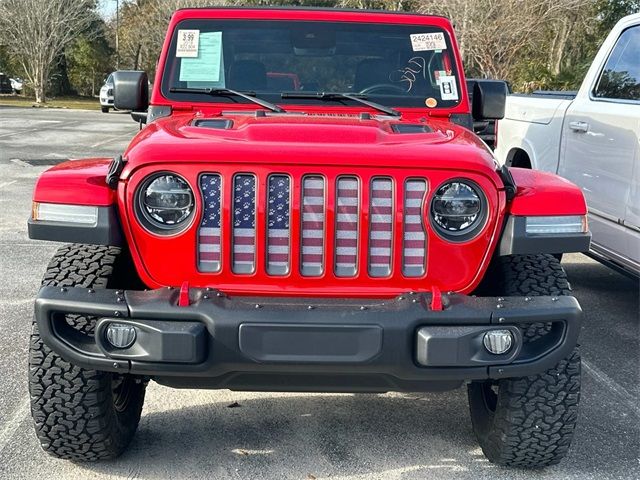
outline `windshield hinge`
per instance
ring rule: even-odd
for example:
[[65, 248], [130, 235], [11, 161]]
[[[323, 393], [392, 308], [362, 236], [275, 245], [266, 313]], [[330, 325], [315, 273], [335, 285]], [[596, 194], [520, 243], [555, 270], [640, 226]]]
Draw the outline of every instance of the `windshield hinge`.
[[512, 175], [507, 166], [508, 165], [504, 165], [497, 171], [503, 182], [507, 201], [511, 201], [516, 195], [517, 187], [514, 180]]
[[127, 160], [120, 155], [115, 157], [110, 164], [108, 172], [106, 176], [106, 183], [111, 189], [116, 190], [121, 173], [124, 167]]

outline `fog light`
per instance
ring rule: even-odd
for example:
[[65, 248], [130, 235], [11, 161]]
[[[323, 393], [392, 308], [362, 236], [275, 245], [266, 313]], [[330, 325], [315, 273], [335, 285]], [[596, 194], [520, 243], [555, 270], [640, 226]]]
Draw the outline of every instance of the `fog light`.
[[129, 348], [136, 341], [136, 332], [134, 327], [126, 324], [116, 323], [111, 323], [107, 326], [106, 333], [106, 337], [109, 343], [114, 347], [120, 349]]
[[498, 354], [503, 354], [509, 351], [513, 343], [513, 334], [508, 330], [493, 330], [485, 333], [483, 341], [485, 347], [490, 353], [500, 355]]

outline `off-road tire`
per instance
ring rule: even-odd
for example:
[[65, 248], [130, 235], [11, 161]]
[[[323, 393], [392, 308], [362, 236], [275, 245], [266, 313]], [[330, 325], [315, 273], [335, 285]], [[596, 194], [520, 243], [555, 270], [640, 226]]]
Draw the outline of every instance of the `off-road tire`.
[[103, 105], [101, 108], [101, 112], [104, 113], [109, 113], [109, 107], [105, 107]]
[[[31, 400], [31, 410], [37, 436], [43, 449], [53, 456], [76, 461], [91, 461], [115, 458], [123, 452], [133, 438], [139, 422], [145, 395], [145, 384], [141, 379], [130, 376], [80, 368], [66, 361], [47, 347], [41, 340], [36, 322], [34, 320], [30, 344], [29, 367], [29, 389]], [[44, 276], [42, 285], [69, 286], [81, 286], [87, 288], [125, 288], [130, 278], [130, 261], [125, 252], [115, 247], [72, 244], [60, 248], [51, 261]], [[75, 315], [66, 319], [73, 327], [87, 334], [93, 334], [96, 319]]]
[[[541, 374], [524, 377], [469, 383], [468, 396], [473, 430], [484, 453], [491, 462], [501, 465], [515, 467], [538, 468], [559, 463], [568, 452], [574, 433], [580, 396], [580, 356], [577, 347], [568, 357], [562, 360], [554, 367]], [[559, 261], [553, 255], [515, 255], [497, 258], [490, 272], [494, 295], [514, 295], [529, 296], [570, 294], [570, 286]], [[534, 341], [549, 332], [548, 325], [539, 323], [528, 326], [523, 332], [527, 341]]]

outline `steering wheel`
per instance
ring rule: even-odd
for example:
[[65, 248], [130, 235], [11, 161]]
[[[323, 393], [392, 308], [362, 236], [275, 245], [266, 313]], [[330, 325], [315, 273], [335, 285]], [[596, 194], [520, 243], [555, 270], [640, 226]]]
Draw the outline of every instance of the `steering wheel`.
[[398, 93], [405, 94], [406, 90], [400, 86], [392, 84], [382, 83], [372, 85], [361, 90], [359, 93], [364, 94], [368, 94], [386, 90], [391, 90]]

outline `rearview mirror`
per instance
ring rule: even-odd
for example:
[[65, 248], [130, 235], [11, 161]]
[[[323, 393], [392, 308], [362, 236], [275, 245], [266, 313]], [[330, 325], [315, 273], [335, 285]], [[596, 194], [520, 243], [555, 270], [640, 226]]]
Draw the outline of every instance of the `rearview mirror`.
[[506, 82], [498, 80], [468, 79], [467, 83], [472, 109], [472, 114], [474, 121], [499, 120], [504, 118], [505, 111], [506, 97], [508, 93], [508, 86]]
[[136, 112], [141, 112], [147, 110], [149, 103], [149, 97], [148, 78], [146, 73], [142, 71], [118, 71], [113, 74], [114, 105], [117, 110], [130, 110]]

